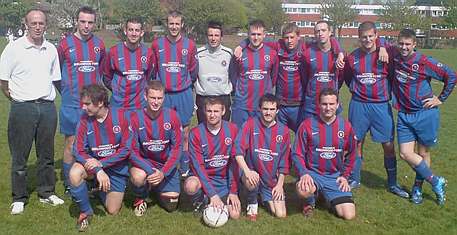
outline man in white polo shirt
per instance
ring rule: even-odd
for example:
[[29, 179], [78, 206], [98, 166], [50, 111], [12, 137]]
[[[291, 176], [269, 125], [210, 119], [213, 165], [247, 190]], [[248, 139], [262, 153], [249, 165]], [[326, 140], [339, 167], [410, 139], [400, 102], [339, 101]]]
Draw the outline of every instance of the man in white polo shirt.
[[43, 36], [47, 25], [47, 19], [45, 13], [38, 9], [32, 9], [26, 13], [25, 20], [28, 31], [26, 35], [7, 45], [0, 58], [0, 77], [2, 92], [11, 101], [8, 125], [8, 139], [10, 151], [12, 157], [11, 176], [13, 202], [11, 206], [11, 214], [21, 214], [28, 199], [26, 175], [28, 158], [34, 139], [37, 158], [36, 178], [37, 184], [37, 192], [41, 202], [53, 205], [59, 205], [65, 202], [55, 195], [54, 148], [54, 138], [57, 122], [57, 115], [54, 100], [56, 96], [55, 86], [59, 89], [61, 76], [57, 51], [55, 46], [45, 40]]

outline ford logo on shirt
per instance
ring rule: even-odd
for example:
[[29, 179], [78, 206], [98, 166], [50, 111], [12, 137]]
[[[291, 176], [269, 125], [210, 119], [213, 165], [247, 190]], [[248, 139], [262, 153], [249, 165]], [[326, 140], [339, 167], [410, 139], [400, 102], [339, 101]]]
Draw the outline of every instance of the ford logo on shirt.
[[336, 153], [332, 152], [322, 152], [321, 154], [320, 152], [320, 157], [326, 159], [332, 159], [336, 157]]
[[85, 73], [87, 73], [95, 71], [96, 68], [94, 66], [90, 66], [86, 65], [87, 66], [82, 66], [78, 67], [78, 71]]
[[227, 164], [227, 160], [214, 160], [212, 161], [208, 164], [212, 167], [216, 168], [225, 166]]
[[140, 80], [142, 77], [141, 75], [137, 74], [130, 74], [132, 75], [127, 75], [126, 78], [127, 80], [134, 81]]
[[159, 152], [164, 150], [165, 146], [163, 145], [158, 145], [154, 144], [147, 147], [149, 148], [146, 148], [150, 151], [155, 152]]
[[208, 82], [212, 82], [217, 83], [222, 81], [222, 78], [218, 77], [208, 77], [207, 80]]
[[316, 80], [320, 82], [324, 82], [326, 83], [331, 81], [332, 80], [328, 77], [330, 76], [317, 76]]
[[180, 72], [180, 68], [178, 67], [168, 67], [167, 66], [166, 71], [172, 73], [176, 73]]
[[375, 78], [371, 77], [364, 77], [366, 78], [362, 78], [360, 81], [361, 83], [367, 85], [371, 85], [375, 83], [376, 83], [377, 80]]
[[260, 80], [264, 79], [264, 76], [261, 74], [252, 74], [248, 76], [250, 80]]
[[294, 72], [298, 70], [298, 67], [296, 66], [282, 66], [283, 70], [287, 71]]
[[271, 161], [273, 160], [273, 156], [272, 156], [268, 154], [258, 154], [259, 159], [263, 161]]
[[115, 153], [116, 150], [114, 149], [106, 149], [108, 150], [103, 150], [97, 153], [99, 154], [96, 154], [100, 157], [106, 157], [111, 155]]

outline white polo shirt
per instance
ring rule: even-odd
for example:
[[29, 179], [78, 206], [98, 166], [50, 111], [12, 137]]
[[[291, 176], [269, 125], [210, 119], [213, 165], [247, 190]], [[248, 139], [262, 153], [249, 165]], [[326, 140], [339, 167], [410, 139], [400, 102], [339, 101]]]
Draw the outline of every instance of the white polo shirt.
[[9, 92], [13, 100], [22, 102], [39, 99], [54, 100], [56, 96], [56, 92], [52, 82], [61, 80], [60, 66], [57, 51], [54, 45], [44, 40], [41, 46], [37, 46], [33, 44], [24, 36], [11, 43], [7, 44], [0, 58], [0, 80], [8, 81]]

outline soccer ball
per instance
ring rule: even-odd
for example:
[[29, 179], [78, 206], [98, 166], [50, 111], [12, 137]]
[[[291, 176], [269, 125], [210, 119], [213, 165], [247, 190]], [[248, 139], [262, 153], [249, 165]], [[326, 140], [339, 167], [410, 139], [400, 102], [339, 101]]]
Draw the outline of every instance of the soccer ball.
[[208, 206], [203, 212], [203, 219], [204, 223], [210, 227], [211, 227], [215, 228], [223, 226], [228, 221], [229, 217], [229, 213], [227, 207], [225, 206], [221, 209], [212, 206]]

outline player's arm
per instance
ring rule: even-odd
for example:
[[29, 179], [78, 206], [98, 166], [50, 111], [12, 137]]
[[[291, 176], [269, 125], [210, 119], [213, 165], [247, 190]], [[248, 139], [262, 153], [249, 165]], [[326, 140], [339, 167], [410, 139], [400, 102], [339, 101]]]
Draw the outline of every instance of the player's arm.
[[348, 179], [353, 169], [355, 162], [357, 151], [357, 141], [353, 130], [350, 124], [348, 123], [347, 122], [345, 129], [345, 133], [348, 133], [348, 135], [345, 134], [345, 144], [343, 164], [343, 169], [340, 169], [341, 175], [343, 178]]
[[11, 58], [11, 54], [10, 56], [11, 51], [10, 46], [8, 46], [12, 44], [8, 44], [3, 51], [0, 57], [0, 83], [2, 92], [5, 96], [7, 99], [12, 100], [9, 90], [9, 82], [11, 75], [12, 72], [10, 68], [11, 67], [8, 63], [12, 62], [11, 61], [11, 60], [6, 58]]
[[112, 82], [114, 74], [114, 62], [112, 59], [111, 49], [109, 51], [102, 61], [102, 73], [103, 75], [102, 80], [105, 87], [112, 91]]
[[146, 78], [148, 81], [151, 80], [155, 80], [156, 72], [155, 73], [156, 68], [155, 63], [155, 57], [151, 48], [148, 48], [147, 56], [148, 60], [148, 68], [146, 72]]
[[215, 189], [211, 183], [205, 168], [204, 161], [204, 155], [203, 150], [201, 146], [201, 142], [196, 136], [194, 131], [192, 131], [189, 136], [189, 144], [190, 162], [191, 162], [190, 166], [193, 172], [199, 179], [201, 183], [204, 193], [210, 198], [218, 194]]
[[132, 132], [132, 139], [130, 147], [131, 148], [129, 162], [135, 167], [144, 170], [148, 176], [154, 174], [155, 170], [152, 164], [143, 157], [140, 152], [140, 141], [138, 131], [138, 120], [136, 115], [133, 111], [131, 117], [131, 126], [128, 128], [131, 128]]
[[336, 63], [337, 67], [337, 69], [343, 69], [345, 65], [345, 53], [343, 49], [338, 41], [335, 37], [330, 37], [331, 49], [332, 47], [333, 54], [337, 55]]
[[443, 82], [444, 84], [443, 88], [439, 96], [435, 96], [423, 100], [424, 108], [432, 108], [441, 104], [447, 99], [452, 92], [456, 84], [456, 74], [449, 66], [445, 65], [430, 57], [428, 57], [425, 62], [425, 72], [427, 77], [430, 77], [436, 80]]
[[346, 58], [346, 60], [343, 72], [343, 78], [344, 82], [347, 86], [349, 88], [351, 87], [351, 83], [354, 75], [354, 71], [351, 65], [353, 64], [353, 59], [352, 55], [348, 55]]
[[249, 148], [249, 140], [250, 136], [249, 132], [251, 123], [248, 119], [248, 121], [244, 123], [242, 129], [241, 133], [238, 134], [235, 142], [236, 150], [235, 158], [237, 163], [239, 167], [242, 171], [248, 181], [251, 185], [257, 185], [260, 179], [258, 173], [253, 170], [250, 169], [245, 160], [244, 156], [246, 152]]
[[284, 188], [283, 188], [285, 176], [285, 175], [281, 173], [278, 175], [278, 179], [276, 185], [273, 187], [272, 192], [272, 199], [275, 201], [280, 201], [284, 200]]
[[107, 57], [106, 49], [104, 44], [102, 40], [100, 46], [100, 57], [98, 62], [99, 66], [98, 72], [102, 83], [104, 83], [104, 75], [103, 68], [105, 61]]
[[[98, 160], [90, 155], [89, 152], [90, 152], [90, 148], [87, 137], [87, 130], [88, 132], [87, 123], [87, 117], [83, 116], [79, 121], [77, 125], [76, 137], [74, 143], [72, 150], [73, 152], [73, 156], [75, 157], [75, 161], [86, 167], [86, 163], [88, 163], [88, 161]], [[97, 172], [103, 169], [100, 167], [95, 167], [92, 169]]]
[[122, 133], [121, 138], [118, 149], [116, 150], [115, 154], [114, 154], [109, 157], [101, 159], [100, 162], [101, 163], [103, 168], [108, 168], [119, 163], [128, 159], [130, 152], [130, 147], [132, 143], [132, 138], [133, 136], [131, 128], [129, 128], [128, 122], [123, 115], [125, 114], [121, 111], [116, 111], [121, 113], [119, 119], [121, 119], [121, 127]]
[[189, 71], [192, 81], [192, 83], [195, 83], [197, 80], [198, 76], [199, 66], [198, 61], [196, 57], [197, 53], [197, 49], [195, 45], [195, 43], [191, 43], [192, 46], [188, 49], [190, 49], [188, 56], [188, 66]]
[[60, 95], [61, 91], [61, 70], [60, 66], [59, 57], [57, 50], [55, 50], [55, 55], [52, 61], [51, 68], [51, 77], [53, 84], [59, 93]]
[[176, 113], [172, 111], [171, 116], [171, 123], [172, 137], [170, 140], [170, 149], [169, 156], [162, 169], [162, 171], [165, 177], [169, 176], [174, 169], [175, 169], [180, 158], [182, 154], [182, 125]]
[[[278, 79], [279, 67], [279, 59], [276, 51], [275, 50], [271, 59], [273, 63], [272, 64], [270, 74], [271, 72], [271, 75], [273, 87], [276, 87], [276, 83]], [[275, 90], [276, 89], [273, 89], [273, 93]]]

